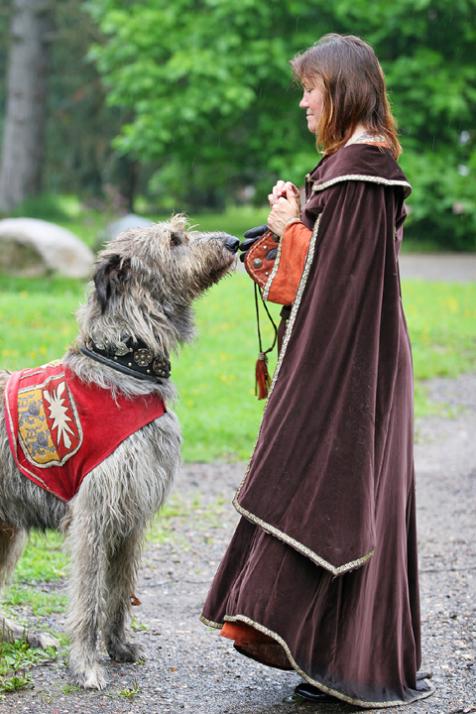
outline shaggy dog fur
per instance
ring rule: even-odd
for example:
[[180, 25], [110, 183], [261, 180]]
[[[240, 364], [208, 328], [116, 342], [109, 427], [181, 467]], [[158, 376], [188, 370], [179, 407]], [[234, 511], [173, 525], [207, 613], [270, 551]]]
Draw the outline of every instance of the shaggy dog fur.
[[[100, 689], [105, 686], [104, 672], [98, 662], [98, 646], [100, 632], [111, 659], [122, 662], [136, 661], [138, 647], [129, 641], [126, 631], [131, 595], [134, 591], [144, 529], [165, 498], [178, 465], [181, 438], [177, 419], [170, 410], [122, 442], [117, 449], [85, 478], [76, 496], [68, 503], [63, 502], [28, 479], [17, 470], [9, 446], [5, 425], [2, 399], [0, 418], [0, 586], [4, 584], [21, 554], [28, 530], [32, 528], [66, 529], [71, 553], [70, 599], [68, 625], [71, 641], [70, 666], [75, 679], [81, 686]], [[159, 393], [168, 405], [174, 397], [174, 388], [168, 378], [160, 384], [125, 375], [82, 354], [79, 349], [91, 342], [115, 347], [128, 335], [142, 340], [154, 353], [169, 354], [193, 337], [192, 301], [231, 269], [239, 240], [222, 233], [201, 233], [188, 231], [184, 217], [175, 215], [170, 222], [125, 232], [109, 243], [100, 255], [88, 301], [78, 312], [79, 337], [63, 361], [81, 380], [130, 396]], [[23, 633], [22, 629], [2, 618], [4, 639], [12, 639]], [[28, 636], [33, 645], [52, 644], [48, 635]], [[0, 389], [2, 394], [9, 374], [0, 371]]]

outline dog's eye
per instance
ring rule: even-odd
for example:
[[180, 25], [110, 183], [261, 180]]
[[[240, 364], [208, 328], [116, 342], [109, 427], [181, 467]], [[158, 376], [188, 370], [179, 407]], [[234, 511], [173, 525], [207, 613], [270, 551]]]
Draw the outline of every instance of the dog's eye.
[[175, 231], [170, 233], [170, 242], [172, 246], [176, 246], [181, 245], [184, 241], [184, 237], [185, 237], [183, 232], [179, 232]]

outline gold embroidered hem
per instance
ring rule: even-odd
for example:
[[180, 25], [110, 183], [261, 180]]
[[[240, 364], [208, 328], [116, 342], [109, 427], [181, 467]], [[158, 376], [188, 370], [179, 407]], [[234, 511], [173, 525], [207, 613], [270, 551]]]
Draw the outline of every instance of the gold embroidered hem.
[[314, 564], [323, 568], [329, 572], [334, 576], [339, 576], [361, 567], [374, 555], [374, 549], [358, 558], [338, 566], [334, 566], [309, 548], [287, 534], [256, 516], [242, 507], [235, 498], [232, 504], [239, 513], [252, 523], [259, 526], [265, 531], [293, 548], [313, 562]]
[[[323, 692], [349, 704], [366, 708], [376, 708], [395, 707], [413, 703], [430, 696], [434, 693], [435, 689], [431, 683], [425, 680], [429, 689], [421, 693], [408, 700], [396, 700], [377, 702], [370, 702], [360, 699], [356, 699], [347, 695], [343, 692], [339, 691], [308, 675], [299, 665], [294, 658], [289, 647], [286, 642], [279, 634], [255, 621], [247, 616], [238, 614], [239, 615], [225, 615], [224, 622], [241, 622], [254, 628], [265, 635], [275, 640], [283, 649], [291, 666], [303, 679]], [[201, 615], [200, 619], [202, 623], [215, 629], [221, 629], [225, 623], [218, 623], [212, 622]]]

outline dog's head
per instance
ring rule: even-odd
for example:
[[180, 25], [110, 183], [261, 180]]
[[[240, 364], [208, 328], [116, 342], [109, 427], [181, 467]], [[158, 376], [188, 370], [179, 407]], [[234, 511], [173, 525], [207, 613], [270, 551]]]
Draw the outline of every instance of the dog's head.
[[110, 242], [100, 254], [94, 277], [97, 299], [103, 314], [115, 300], [122, 299], [133, 290], [145, 293], [160, 301], [177, 301], [181, 304], [190, 304], [192, 300], [230, 271], [235, 262], [234, 258], [239, 242], [237, 238], [221, 232], [202, 233], [188, 230], [185, 216], [175, 214], [169, 222], [158, 223], [150, 227], [128, 230]]
[[110, 242], [99, 255], [94, 278], [94, 291], [91, 299], [96, 306], [96, 321], [102, 324], [126, 323], [128, 331], [147, 340], [145, 332], [150, 333], [150, 324], [155, 321], [160, 328], [175, 330], [178, 341], [183, 341], [191, 331], [191, 325], [187, 330], [186, 325], [190, 323], [189, 308], [195, 298], [231, 270], [235, 263], [235, 255], [239, 242], [237, 238], [221, 232], [203, 233], [189, 230], [185, 216], [175, 215], [167, 222], [158, 223], [150, 227], [128, 230]]

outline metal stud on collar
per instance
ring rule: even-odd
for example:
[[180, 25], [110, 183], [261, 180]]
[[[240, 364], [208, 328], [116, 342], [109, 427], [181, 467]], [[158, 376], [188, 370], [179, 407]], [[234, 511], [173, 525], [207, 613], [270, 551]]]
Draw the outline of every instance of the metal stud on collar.
[[155, 354], [141, 339], [125, 336], [118, 344], [108, 345], [90, 340], [86, 347], [79, 349], [83, 354], [97, 361], [107, 365], [119, 371], [142, 380], [147, 380], [160, 383], [165, 379], [169, 378], [171, 370], [170, 360], [166, 354]]

